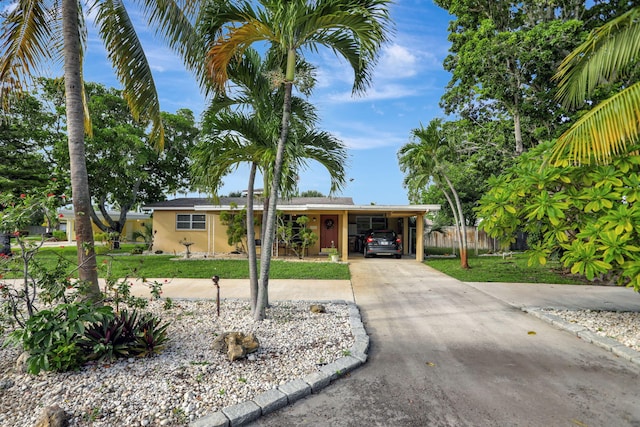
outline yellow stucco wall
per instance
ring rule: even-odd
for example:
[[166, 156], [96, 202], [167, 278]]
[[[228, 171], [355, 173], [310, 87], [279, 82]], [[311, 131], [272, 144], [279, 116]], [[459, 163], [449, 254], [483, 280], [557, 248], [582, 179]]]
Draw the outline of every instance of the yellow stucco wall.
[[[123, 241], [133, 241], [133, 233], [137, 231], [142, 232], [145, 223], [152, 223], [152, 219], [127, 219], [121, 235]], [[76, 238], [75, 231], [75, 220], [72, 218], [67, 218], [63, 221], [66, 222], [67, 237], [74, 242]], [[100, 230], [92, 221], [92, 227], [94, 236], [98, 236], [104, 231]], [[142, 243], [142, 238], [137, 241]], [[100, 243], [98, 238], [96, 241]]]
[[[206, 224], [204, 230], [178, 230], [177, 225], [176, 216], [177, 212], [173, 211], [157, 211], [153, 213], [154, 227], [154, 231], [157, 231], [154, 238], [154, 249], [169, 253], [181, 254], [185, 253], [186, 249], [185, 245], [181, 244], [181, 241], [194, 243], [190, 247], [190, 252], [208, 252], [208, 234], [212, 227], [209, 216], [210, 215], [206, 215]], [[203, 212], [190, 212], [186, 211], [179, 214], [203, 214]]]
[[[230, 246], [227, 241], [227, 226], [222, 224], [220, 220], [219, 212], [212, 212], [206, 213], [206, 230], [178, 230], [176, 226], [176, 214], [205, 214], [201, 211], [155, 211], [153, 215], [154, 230], [157, 230], [154, 241], [154, 250], [161, 250], [166, 253], [185, 254], [185, 246], [179, 243], [182, 239], [193, 243], [190, 248], [191, 253], [217, 254], [229, 253], [235, 250], [235, 246]], [[322, 212], [304, 212], [310, 219], [315, 217], [316, 221], [310, 221], [307, 225], [319, 238], [320, 228], [319, 219]], [[320, 238], [318, 241], [308, 249], [308, 255], [313, 256], [320, 254]], [[339, 220], [337, 225], [339, 232], [339, 238], [337, 243], [342, 241], [342, 232], [343, 216], [339, 214]], [[260, 227], [256, 225], [256, 238], [259, 239], [260, 233]], [[280, 250], [279, 255], [284, 256], [285, 252]], [[295, 215], [300, 215], [300, 212], [290, 212]], [[261, 248], [258, 247], [258, 254]]]

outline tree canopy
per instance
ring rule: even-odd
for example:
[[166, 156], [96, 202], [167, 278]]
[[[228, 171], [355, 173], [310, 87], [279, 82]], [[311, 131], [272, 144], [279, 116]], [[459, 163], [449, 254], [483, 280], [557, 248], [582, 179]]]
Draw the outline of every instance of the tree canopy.
[[554, 137], [557, 128], [562, 125], [563, 112], [554, 99], [555, 85], [551, 80], [554, 70], [567, 53], [578, 44], [582, 36], [583, 19], [586, 9], [583, 1], [572, 0], [550, 3], [534, 1], [516, 2], [509, 0], [490, 1], [460, 0], [436, 0], [436, 4], [448, 10], [456, 18], [449, 25], [450, 54], [444, 61], [444, 68], [453, 74], [441, 103], [447, 113], [457, 113], [463, 118], [472, 118], [478, 110], [510, 121], [513, 131], [512, 148], [518, 154], [542, 141]]

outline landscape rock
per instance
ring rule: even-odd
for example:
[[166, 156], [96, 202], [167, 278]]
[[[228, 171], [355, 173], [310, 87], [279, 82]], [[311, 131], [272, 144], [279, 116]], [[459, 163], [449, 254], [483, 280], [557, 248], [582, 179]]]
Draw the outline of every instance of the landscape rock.
[[15, 364], [15, 368], [16, 372], [21, 373], [26, 373], [27, 371], [27, 361], [29, 357], [29, 353], [25, 351], [21, 353], [17, 359]]
[[45, 408], [42, 413], [35, 425], [35, 427], [66, 427], [68, 424], [68, 416], [64, 410], [57, 405], [53, 405]]
[[225, 332], [215, 338], [212, 345], [213, 349], [227, 355], [228, 359], [231, 361], [237, 360], [243, 358], [248, 354], [252, 353], [258, 350], [259, 346], [259, 342], [254, 333], [246, 334], [239, 332]]
[[0, 379], [0, 390], [5, 390], [11, 388], [15, 383], [13, 380], [9, 379]]
[[310, 305], [310, 311], [314, 313], [326, 313], [326, 309], [324, 305], [318, 304], [314, 304]]

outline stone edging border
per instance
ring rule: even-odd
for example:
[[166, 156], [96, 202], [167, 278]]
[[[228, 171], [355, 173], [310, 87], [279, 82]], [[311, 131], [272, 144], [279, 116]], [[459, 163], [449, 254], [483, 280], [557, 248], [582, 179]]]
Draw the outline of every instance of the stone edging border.
[[241, 426], [257, 419], [262, 416], [275, 411], [293, 403], [313, 393], [317, 393], [332, 382], [357, 368], [367, 361], [369, 345], [369, 337], [364, 327], [358, 306], [354, 303], [340, 300], [321, 301], [317, 303], [347, 304], [349, 311], [349, 321], [355, 341], [349, 351], [350, 355], [341, 357], [334, 362], [320, 367], [318, 371], [312, 373], [302, 378], [295, 379], [273, 389], [264, 392], [258, 395], [251, 400], [226, 407], [221, 410], [203, 417], [189, 424], [190, 427], [232, 427]]
[[640, 352], [637, 351], [611, 338], [601, 336], [580, 325], [566, 321], [560, 317], [550, 313], [546, 313], [545, 309], [537, 307], [521, 307], [522, 311], [532, 315], [559, 328], [569, 332], [589, 343], [591, 343], [637, 365], [640, 365]]

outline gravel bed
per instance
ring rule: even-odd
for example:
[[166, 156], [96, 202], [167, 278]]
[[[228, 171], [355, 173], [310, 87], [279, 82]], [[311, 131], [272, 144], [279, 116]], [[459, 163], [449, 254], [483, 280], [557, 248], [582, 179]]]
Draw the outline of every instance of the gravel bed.
[[[164, 310], [162, 301], [150, 302], [148, 309], [172, 324], [168, 330], [170, 340], [162, 354], [146, 359], [123, 359], [111, 364], [94, 364], [70, 373], [41, 373], [37, 376], [15, 373], [14, 364], [21, 350], [12, 347], [0, 348], [0, 426], [34, 426], [44, 407], [57, 404], [71, 415], [70, 426], [171, 426], [184, 425], [207, 414], [246, 400], [294, 379], [302, 377], [345, 355], [354, 343], [350, 325], [347, 305], [324, 303], [327, 313], [315, 314], [309, 311], [310, 302], [276, 302], [267, 311], [267, 320], [258, 323], [251, 320], [249, 302], [242, 300], [222, 300], [220, 318], [216, 316], [216, 300], [185, 301], [174, 300], [174, 308]], [[243, 360], [229, 362], [226, 357], [210, 347], [216, 334], [229, 331], [254, 332], [260, 342], [260, 349]]]
[[568, 322], [580, 325], [601, 336], [611, 338], [637, 351], [640, 351], [640, 312], [621, 312], [586, 310], [582, 311], [560, 310], [543, 310], [547, 313], [553, 314]]

